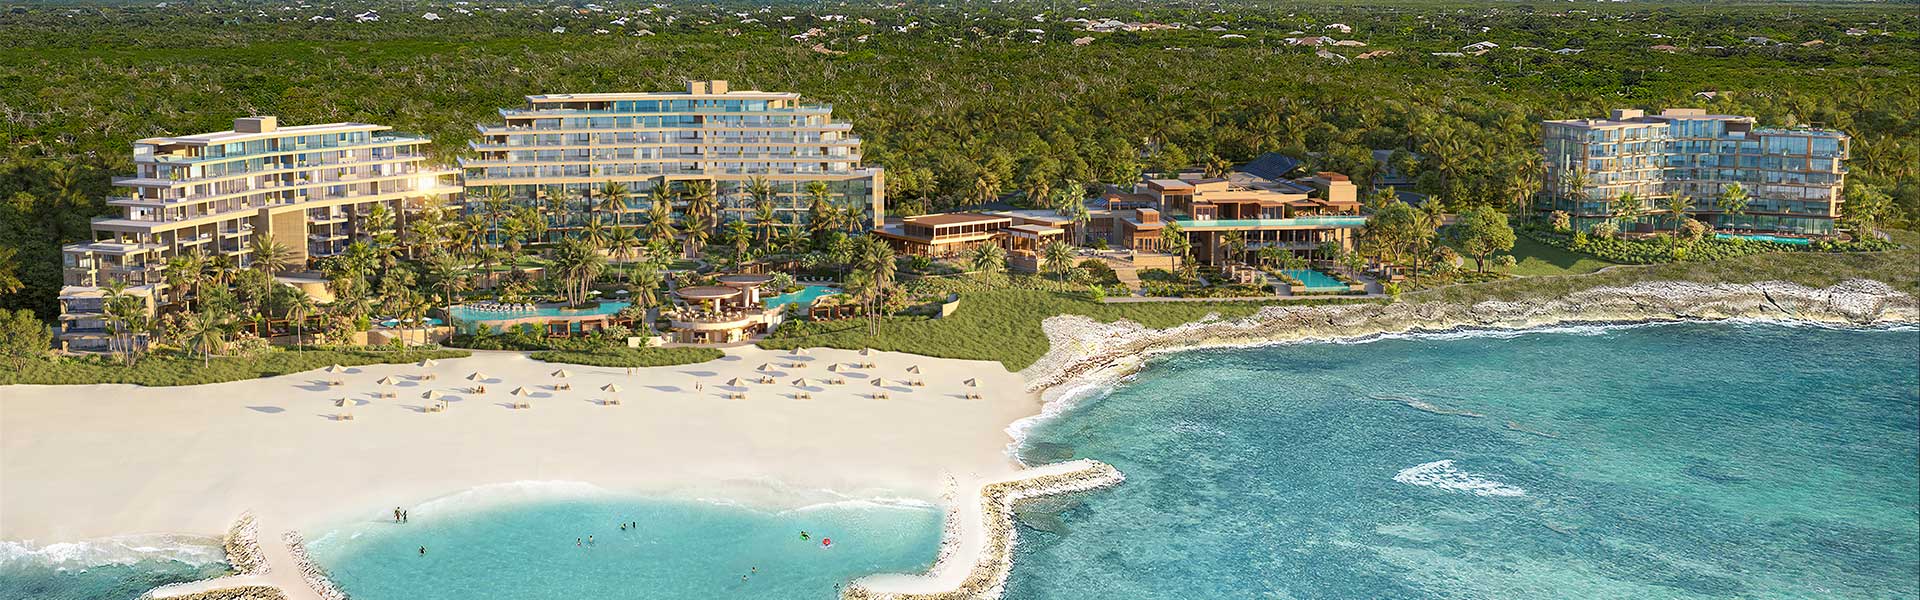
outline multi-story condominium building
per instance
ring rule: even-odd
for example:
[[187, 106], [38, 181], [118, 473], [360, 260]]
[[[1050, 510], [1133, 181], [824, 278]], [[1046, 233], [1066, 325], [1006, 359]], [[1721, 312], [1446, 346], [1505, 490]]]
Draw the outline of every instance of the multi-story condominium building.
[[[882, 221], [884, 213], [884, 178], [882, 168], [861, 166], [860, 139], [852, 134], [851, 125], [831, 119], [831, 105], [804, 104], [797, 93], [730, 90], [727, 81], [692, 81], [685, 92], [562, 94], [528, 96], [526, 108], [500, 110], [504, 125], [478, 125], [479, 139], [470, 143], [477, 156], [461, 160], [470, 198], [480, 198], [499, 187], [518, 204], [536, 206], [545, 213], [553, 236], [584, 225], [599, 200], [601, 185], [617, 181], [630, 192], [624, 203], [636, 214], [621, 217], [626, 224], [643, 221], [649, 190], [662, 184], [682, 192], [693, 180], [713, 183], [721, 220], [757, 220], [750, 188], [755, 181], [764, 181], [774, 191], [774, 222], [788, 226], [806, 223], [810, 204], [809, 183], [826, 184], [833, 202], [867, 228]], [[685, 210], [684, 198], [675, 204], [676, 214]]]
[[[1545, 121], [1541, 126], [1546, 165], [1541, 208], [1570, 212], [1578, 229], [1617, 216], [1616, 200], [1627, 193], [1658, 211], [1663, 201], [1678, 194], [1696, 199], [1693, 216], [1718, 228], [1807, 235], [1830, 235], [1840, 214], [1850, 138], [1842, 132], [1815, 128], [1758, 128], [1753, 117], [1709, 114], [1699, 109], [1666, 109], [1656, 116], [1622, 108], [1607, 118]], [[1727, 215], [1713, 202], [1730, 184], [1739, 184], [1752, 199], [1743, 214]], [[1671, 224], [1672, 215], [1654, 214], [1628, 227], [1645, 230], [1659, 223]]]
[[356, 123], [279, 127], [275, 116], [236, 118], [234, 130], [206, 134], [142, 139], [134, 142], [135, 175], [114, 181], [130, 193], [106, 201], [121, 214], [95, 219], [91, 225], [93, 241], [68, 245], [64, 249], [61, 336], [63, 348], [88, 349], [106, 343], [100, 311], [104, 301], [102, 287], [121, 281], [151, 306], [164, 284], [163, 266], [169, 258], [189, 252], [231, 256], [241, 268], [251, 264], [250, 238], [266, 236], [292, 251], [296, 264], [342, 252], [350, 242], [370, 234], [363, 220], [378, 206], [387, 206], [394, 227], [403, 226], [407, 209], [455, 198], [460, 191], [455, 170], [428, 167], [425, 137], [394, 133], [386, 126]]
[[1196, 261], [1215, 265], [1226, 258], [1227, 250], [1222, 237], [1229, 232], [1242, 232], [1250, 250], [1273, 246], [1304, 254], [1331, 242], [1347, 250], [1353, 249], [1358, 230], [1365, 225], [1355, 185], [1343, 174], [1322, 172], [1300, 180], [1276, 180], [1240, 173], [1228, 178], [1183, 177], [1162, 179], [1146, 178], [1131, 191], [1117, 191], [1106, 196], [1112, 226], [1107, 228], [1112, 243], [1138, 251], [1162, 251], [1160, 236], [1167, 223], [1176, 223], [1187, 235]]

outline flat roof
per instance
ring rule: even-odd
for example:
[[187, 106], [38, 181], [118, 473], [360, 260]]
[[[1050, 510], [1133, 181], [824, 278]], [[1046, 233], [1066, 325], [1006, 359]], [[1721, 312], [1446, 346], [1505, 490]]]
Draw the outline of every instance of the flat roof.
[[939, 214], [921, 215], [903, 218], [905, 222], [919, 225], [938, 226], [977, 223], [989, 223], [1003, 221], [1011, 221], [1010, 217], [976, 213], [943, 213]]
[[1148, 183], [1152, 186], [1165, 190], [1177, 189], [1180, 190], [1190, 190], [1194, 188], [1193, 185], [1185, 181], [1177, 179], [1149, 179]]
[[1009, 227], [1010, 231], [1026, 233], [1037, 235], [1046, 235], [1063, 234], [1064, 230], [1060, 228], [1056, 227], [1040, 225], [1027, 224]]
[[693, 300], [713, 300], [730, 298], [741, 295], [742, 291], [731, 287], [719, 286], [696, 286], [676, 289], [673, 294], [684, 299]]
[[200, 145], [222, 144], [255, 139], [266, 139], [302, 135], [329, 133], [341, 133], [353, 131], [378, 131], [392, 129], [388, 126], [354, 122], [338, 122], [322, 124], [278, 127], [271, 131], [255, 133], [229, 130], [217, 132], [179, 136], [156, 137], [137, 140], [135, 144], [150, 144], [154, 145], [171, 144]]
[[722, 275], [717, 278], [719, 282], [727, 286], [744, 287], [752, 287], [762, 285], [772, 280], [772, 276], [760, 274], [729, 274], [727, 275]]
[[643, 92], [567, 93], [532, 95], [525, 96], [531, 102], [582, 101], [590, 102], [597, 101], [708, 98], [748, 99], [798, 99], [801, 94], [794, 92], [769, 92], [754, 90], [733, 90], [723, 93], [701, 93], [697, 94], [684, 90], [677, 91]]

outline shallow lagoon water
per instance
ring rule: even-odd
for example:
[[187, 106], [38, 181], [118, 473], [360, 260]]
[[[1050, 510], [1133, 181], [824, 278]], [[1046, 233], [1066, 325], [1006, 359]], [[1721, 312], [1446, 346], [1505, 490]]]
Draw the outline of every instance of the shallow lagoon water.
[[[307, 535], [310, 553], [354, 600], [512, 598], [518, 600], [598, 598], [688, 599], [701, 598], [834, 598], [836, 586], [876, 571], [921, 571], [931, 564], [938, 549], [942, 512], [929, 505], [849, 501], [779, 512], [708, 502], [596, 496], [589, 498], [535, 500], [468, 509], [455, 507], [413, 510], [406, 525], [376, 519]], [[638, 528], [622, 532], [619, 523], [638, 522]], [[822, 547], [822, 537], [832, 538], [832, 548]]]
[[1920, 596], [1920, 407], [1920, 332], [1842, 330], [1750, 324], [1672, 324], [1623, 328], [1385, 339], [1359, 344], [1303, 344], [1166, 354], [1125, 384], [1031, 430], [1026, 448], [1108, 461], [1128, 474], [1124, 485], [1081, 497], [1038, 528], [1024, 528], [1007, 597], [1024, 600], [1099, 598], [1885, 598]]

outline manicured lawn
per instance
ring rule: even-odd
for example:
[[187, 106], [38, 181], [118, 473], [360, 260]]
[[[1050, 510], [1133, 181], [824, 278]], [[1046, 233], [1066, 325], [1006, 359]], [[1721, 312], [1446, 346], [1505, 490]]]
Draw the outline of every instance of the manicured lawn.
[[713, 348], [677, 347], [673, 348], [623, 348], [589, 351], [539, 351], [531, 353], [528, 357], [541, 361], [611, 367], [645, 367], [683, 365], [716, 360], [724, 356], [724, 352]]
[[[1198, 320], [1212, 313], [1228, 319], [1250, 315], [1271, 302], [1247, 301], [1143, 303], [1108, 304], [1092, 301], [1084, 293], [1013, 289], [963, 293], [960, 307], [952, 316], [942, 319], [919, 317], [890, 317], [881, 319], [877, 335], [869, 336], [866, 319], [819, 322], [788, 322], [758, 345], [778, 349], [821, 346], [848, 349], [870, 348], [949, 358], [1000, 361], [1008, 370], [1022, 370], [1047, 353], [1048, 341], [1040, 324], [1047, 318], [1059, 314], [1084, 315], [1106, 323], [1125, 318], [1158, 329]], [[1312, 303], [1351, 303], [1363, 300], [1331, 299]]]
[[14, 369], [12, 363], [0, 363], [0, 385], [17, 384], [53, 384], [57, 385], [119, 383], [153, 386], [197, 385], [274, 376], [317, 369], [336, 364], [347, 366], [408, 363], [428, 359], [456, 358], [470, 356], [469, 352], [460, 350], [416, 349], [399, 351], [355, 349], [351, 350], [275, 350], [253, 357], [214, 357], [205, 367], [199, 357], [186, 357], [169, 354], [148, 356], [132, 367], [122, 365], [105, 356], [26, 361], [22, 368]]
[[1519, 236], [1511, 252], [1518, 261], [1512, 274], [1523, 277], [1542, 276], [1573, 275], [1590, 273], [1615, 264], [1589, 255], [1577, 253], [1540, 243], [1524, 236]]

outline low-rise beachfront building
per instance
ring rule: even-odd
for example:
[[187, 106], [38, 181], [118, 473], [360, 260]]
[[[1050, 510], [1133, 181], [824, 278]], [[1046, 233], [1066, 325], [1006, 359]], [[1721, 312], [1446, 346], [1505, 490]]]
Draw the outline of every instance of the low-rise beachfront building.
[[[1663, 214], [1662, 202], [1679, 194], [1696, 199], [1690, 215], [1720, 229], [1814, 236], [1832, 235], [1841, 213], [1850, 137], [1841, 131], [1808, 127], [1758, 128], [1755, 117], [1711, 114], [1701, 109], [1674, 109], [1651, 115], [1632, 109], [1616, 109], [1606, 118], [1544, 121], [1541, 133], [1546, 166], [1540, 210], [1568, 212], [1579, 230], [1620, 216], [1619, 197], [1628, 193], [1654, 211], [1625, 228], [1644, 231], [1671, 224], [1672, 215]], [[1714, 201], [1733, 183], [1742, 187], [1752, 200], [1741, 214], [1727, 214]]]
[[761, 291], [773, 277], [759, 274], [729, 274], [716, 278], [717, 285], [681, 287], [673, 291], [677, 306], [665, 310], [662, 316], [667, 323], [672, 341], [682, 343], [709, 344], [726, 344], [744, 341], [752, 336], [768, 332], [783, 321], [784, 311], [782, 306], [766, 307]]
[[1270, 245], [1305, 254], [1329, 242], [1345, 250], [1352, 250], [1359, 230], [1365, 223], [1355, 185], [1343, 174], [1322, 172], [1308, 178], [1290, 181], [1259, 178], [1210, 178], [1195, 176], [1172, 178], [1147, 178], [1130, 190], [1110, 192], [1105, 196], [1112, 221], [1109, 243], [1143, 252], [1163, 252], [1161, 234], [1169, 222], [1177, 225], [1188, 238], [1196, 261], [1215, 265], [1226, 259], [1227, 249], [1223, 239], [1229, 232], [1241, 232], [1250, 252]]
[[[719, 221], [745, 220], [759, 222], [755, 183], [770, 186], [774, 225], [793, 227], [808, 223], [812, 183], [824, 184], [832, 201], [866, 227], [884, 220], [884, 171], [861, 164], [861, 139], [853, 134], [851, 124], [832, 119], [832, 105], [803, 103], [797, 93], [731, 89], [726, 80], [690, 81], [685, 91], [657, 92], [554, 94], [526, 96], [526, 107], [499, 110], [503, 125], [478, 125], [479, 138], [469, 143], [476, 156], [460, 160], [471, 198], [478, 200], [497, 189], [517, 204], [537, 207], [547, 218], [552, 237], [579, 230], [601, 207], [601, 188], [610, 181], [626, 187], [625, 214], [601, 213], [603, 220], [634, 224], [644, 220], [651, 188], [665, 185], [678, 192], [697, 180], [713, 184]], [[679, 196], [673, 207], [677, 217], [685, 215], [689, 200]]]
[[[1047, 245], [1069, 239], [1068, 230], [1055, 224], [1069, 224], [1071, 219], [1062, 219], [1050, 211], [1002, 211], [998, 212], [966, 212], [913, 216], [872, 231], [872, 235], [887, 241], [901, 254], [939, 258], [962, 257], [982, 245], [997, 245], [1007, 250], [1008, 264], [1013, 271], [1038, 272]], [[1026, 212], [1045, 212], [1027, 216]]]
[[237, 118], [233, 130], [202, 134], [141, 139], [134, 143], [135, 174], [113, 182], [129, 192], [105, 201], [120, 214], [92, 220], [92, 240], [63, 247], [61, 348], [75, 350], [106, 349], [100, 316], [105, 286], [124, 282], [152, 308], [165, 286], [163, 267], [170, 258], [191, 252], [204, 256], [226, 255], [242, 268], [251, 264], [251, 240], [259, 236], [279, 243], [291, 253], [296, 269], [311, 259], [339, 254], [353, 241], [367, 239], [379, 228], [403, 228], [409, 210], [456, 199], [461, 190], [456, 172], [428, 165], [427, 137], [391, 132], [390, 127], [359, 122], [280, 127], [275, 116]]

